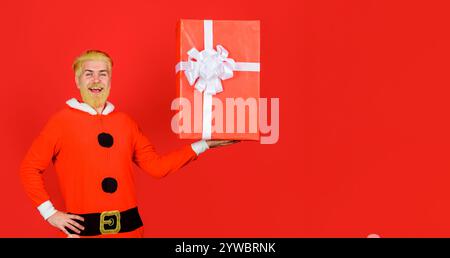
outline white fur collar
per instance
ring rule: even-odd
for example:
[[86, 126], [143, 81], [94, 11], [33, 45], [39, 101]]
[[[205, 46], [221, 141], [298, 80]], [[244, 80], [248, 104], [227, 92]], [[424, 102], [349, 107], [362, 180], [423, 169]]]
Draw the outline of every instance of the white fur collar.
[[[81, 103], [75, 98], [73, 98], [67, 101], [66, 100], [66, 104], [70, 106], [72, 108], [83, 111], [92, 115], [97, 115], [97, 111], [86, 103]], [[102, 115], [107, 115], [111, 113], [114, 109], [114, 105], [111, 103], [107, 101], [106, 103], [106, 107], [104, 109], [102, 113]]]

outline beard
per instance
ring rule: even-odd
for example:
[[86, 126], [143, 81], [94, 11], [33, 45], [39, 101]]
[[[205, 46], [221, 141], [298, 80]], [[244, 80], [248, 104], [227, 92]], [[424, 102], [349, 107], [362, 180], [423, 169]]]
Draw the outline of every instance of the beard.
[[[89, 105], [94, 108], [100, 108], [104, 106], [109, 95], [110, 89], [110, 87], [106, 87], [104, 84], [100, 83], [92, 83], [94, 84], [89, 84], [85, 87], [80, 87], [80, 92], [83, 102]], [[93, 93], [88, 89], [93, 87], [98, 88], [102, 88], [101, 92], [97, 93]]]

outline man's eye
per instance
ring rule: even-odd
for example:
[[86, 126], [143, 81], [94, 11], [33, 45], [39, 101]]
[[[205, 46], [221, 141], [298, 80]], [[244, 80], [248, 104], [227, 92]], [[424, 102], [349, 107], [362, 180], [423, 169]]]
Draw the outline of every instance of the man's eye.
[[86, 76], [90, 76], [93, 75], [89, 73], [87, 74], [86, 75]]
[[107, 76], [107, 74], [103, 73], [104, 74], [100, 74], [100, 76]]

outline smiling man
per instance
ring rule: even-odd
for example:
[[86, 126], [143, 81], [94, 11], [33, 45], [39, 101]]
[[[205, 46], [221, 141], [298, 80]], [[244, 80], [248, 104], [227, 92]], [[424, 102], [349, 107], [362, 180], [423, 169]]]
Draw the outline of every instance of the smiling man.
[[[165, 155], [158, 154], [150, 141], [142, 132], [137, 123], [126, 114], [115, 110], [114, 105], [107, 101], [110, 91], [113, 62], [107, 53], [96, 50], [90, 50], [77, 57], [73, 65], [76, 85], [80, 91], [81, 99], [72, 98], [66, 102], [67, 106], [51, 117], [28, 151], [21, 165], [20, 172], [21, 180], [26, 192], [43, 217], [48, 223], [64, 232], [68, 237], [143, 237], [143, 224], [136, 205], [135, 188], [132, 170], [133, 162], [154, 177], [161, 178], [194, 160], [203, 152], [210, 148], [232, 144], [237, 141], [198, 141]], [[62, 195], [65, 202], [65, 210], [55, 209], [45, 188], [42, 173], [49, 165], [51, 161], [54, 165], [59, 181]]]

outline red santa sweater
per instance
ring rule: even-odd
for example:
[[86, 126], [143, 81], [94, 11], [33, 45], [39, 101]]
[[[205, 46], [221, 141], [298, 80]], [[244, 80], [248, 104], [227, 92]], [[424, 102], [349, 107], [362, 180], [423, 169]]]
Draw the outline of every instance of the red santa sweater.
[[135, 187], [132, 172], [132, 164], [134, 163], [151, 175], [159, 178], [179, 169], [191, 161], [197, 159], [197, 153], [189, 145], [165, 155], [157, 154], [154, 147], [147, 137], [143, 134], [137, 123], [124, 113], [111, 111], [115, 108], [109, 102], [102, 115], [96, 115], [95, 111], [85, 104], [73, 99], [67, 102], [72, 107], [67, 107], [52, 116], [42, 131], [32, 144], [21, 165], [20, 174], [24, 188], [36, 207], [48, 201], [50, 197], [44, 187], [42, 172], [53, 162], [59, 181], [61, 192], [66, 205], [67, 212], [80, 214], [89, 213], [100, 213], [104, 211], [115, 210], [123, 211], [136, 206]]

